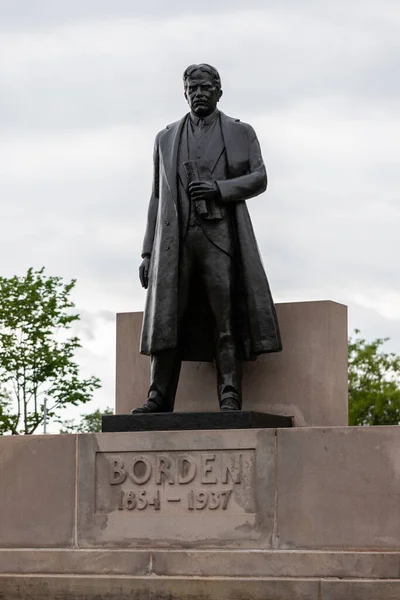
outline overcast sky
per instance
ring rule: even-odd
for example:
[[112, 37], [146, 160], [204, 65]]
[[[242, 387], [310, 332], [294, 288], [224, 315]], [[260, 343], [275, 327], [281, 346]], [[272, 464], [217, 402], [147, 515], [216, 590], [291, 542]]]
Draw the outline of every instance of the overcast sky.
[[84, 347], [79, 357], [85, 373], [101, 376], [103, 386], [89, 410], [114, 404], [115, 313], [143, 309], [145, 296], [137, 277], [147, 206], [151, 185], [152, 147], [157, 130], [186, 114], [181, 78], [184, 68], [194, 62], [209, 62], [220, 70], [224, 94], [219, 107], [226, 113], [251, 123], [258, 133], [269, 176], [267, 193], [248, 202], [275, 302], [332, 299], [349, 305], [349, 329], [360, 328], [366, 338], [390, 336], [390, 348], [400, 353], [399, 231], [400, 223], [400, 3], [396, 0], [246, 0], [207, 0], [197, 4], [181, 0], [0, 0], [0, 189], [2, 208], [0, 271], [2, 275], [24, 274], [28, 267], [46, 267], [47, 273], [78, 279], [75, 300], [82, 317], [80, 329]]

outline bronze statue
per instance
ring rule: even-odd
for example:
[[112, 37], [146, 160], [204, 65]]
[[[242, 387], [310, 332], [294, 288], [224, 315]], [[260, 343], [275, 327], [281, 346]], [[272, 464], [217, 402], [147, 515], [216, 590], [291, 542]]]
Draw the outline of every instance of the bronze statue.
[[240, 410], [242, 406], [241, 361], [253, 359], [261, 353], [281, 351], [281, 342], [276, 313], [245, 201], [264, 192], [267, 186], [267, 177], [257, 137], [252, 127], [219, 111], [216, 106], [222, 95], [220, 76], [215, 68], [207, 64], [190, 65], [183, 74], [184, 94], [190, 108], [190, 113], [157, 134], [154, 150], [154, 178], [139, 272], [142, 286], [148, 288], [141, 339], [141, 353], [151, 355], [151, 383], [147, 400], [143, 406], [133, 411], [145, 413], [173, 411], [182, 360], [215, 361], [220, 410]]

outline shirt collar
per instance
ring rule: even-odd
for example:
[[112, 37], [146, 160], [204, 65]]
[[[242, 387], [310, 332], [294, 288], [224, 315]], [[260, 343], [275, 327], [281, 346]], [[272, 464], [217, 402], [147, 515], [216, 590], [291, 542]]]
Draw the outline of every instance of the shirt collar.
[[206, 126], [210, 125], [215, 121], [219, 114], [219, 110], [215, 109], [211, 114], [203, 118], [200, 117], [191, 111], [189, 114], [190, 119], [193, 124], [193, 125], [197, 126], [201, 123], [202, 123]]

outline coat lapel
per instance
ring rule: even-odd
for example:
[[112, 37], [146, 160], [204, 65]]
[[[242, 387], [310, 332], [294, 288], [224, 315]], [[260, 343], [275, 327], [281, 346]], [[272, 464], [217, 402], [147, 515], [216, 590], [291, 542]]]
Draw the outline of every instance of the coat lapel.
[[177, 182], [178, 160], [178, 155], [179, 145], [182, 129], [186, 121], [187, 115], [185, 115], [181, 120], [171, 125], [163, 135], [160, 140], [160, 154], [167, 182], [172, 196], [175, 202], [177, 201]]
[[207, 161], [210, 167], [211, 172], [213, 172], [225, 148], [224, 138], [222, 134], [220, 136], [220, 131], [222, 132], [222, 127], [219, 120], [214, 126], [209, 140], [209, 143], [206, 154], [207, 156]]
[[226, 153], [227, 163], [228, 167], [228, 171], [232, 169], [232, 165], [236, 164], [241, 153], [240, 143], [236, 134], [235, 121], [227, 116], [221, 112], [220, 115], [220, 119], [222, 136]]
[[183, 187], [186, 193], [188, 186], [188, 181], [185, 167], [183, 163], [189, 160], [188, 149], [188, 145], [184, 142], [187, 140], [188, 120], [187, 119], [181, 131], [180, 142], [178, 148], [178, 165], [177, 169], [180, 180]]

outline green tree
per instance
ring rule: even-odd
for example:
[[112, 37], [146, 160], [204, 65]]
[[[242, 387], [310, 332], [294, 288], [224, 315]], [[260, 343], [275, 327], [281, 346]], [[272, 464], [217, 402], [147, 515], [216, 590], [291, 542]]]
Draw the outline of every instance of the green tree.
[[0, 392], [0, 436], [8, 432], [12, 431], [13, 426], [14, 422], [14, 418], [12, 410], [12, 399], [8, 393], [5, 389], [1, 389]]
[[98, 409], [94, 412], [81, 415], [81, 419], [79, 423], [76, 423], [74, 419], [68, 420], [63, 422], [62, 427], [59, 433], [94, 433], [101, 432], [102, 424], [102, 415], [110, 415], [115, 413], [111, 408], [107, 407], [105, 410], [101, 411]]
[[43, 268], [37, 271], [30, 268], [23, 277], [0, 278], [0, 433], [32, 434], [43, 421], [43, 405], [46, 397], [48, 418], [61, 421], [59, 413], [64, 407], [81, 405], [91, 400], [94, 390], [101, 386], [98, 377], [81, 378], [78, 365], [74, 359], [75, 352], [81, 345], [79, 338], [68, 332], [74, 322], [79, 320], [79, 315], [73, 312], [74, 304], [70, 297], [76, 281], [64, 283], [61, 277], [46, 276]]
[[360, 332], [356, 329], [353, 337], [349, 339], [349, 425], [400, 425], [400, 357], [394, 353], [383, 352], [382, 347], [389, 338], [378, 338], [371, 342], [367, 341], [359, 336]]

